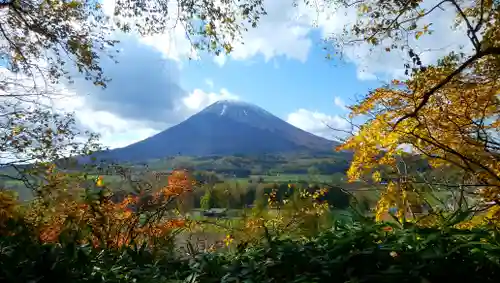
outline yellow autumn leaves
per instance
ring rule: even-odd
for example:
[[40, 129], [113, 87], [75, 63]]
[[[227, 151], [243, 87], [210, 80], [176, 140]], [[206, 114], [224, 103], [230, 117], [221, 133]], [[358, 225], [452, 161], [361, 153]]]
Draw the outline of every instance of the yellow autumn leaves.
[[[337, 149], [353, 151], [354, 155], [351, 165], [347, 173], [351, 182], [370, 176], [376, 184], [381, 182], [380, 168], [393, 168], [393, 173], [398, 174], [397, 165], [400, 160], [401, 148], [404, 146], [426, 158], [433, 168], [444, 166], [451, 167], [463, 174], [466, 184], [483, 185], [476, 198], [481, 203], [500, 201], [500, 137], [498, 133], [500, 129], [500, 61], [498, 55], [485, 55], [472, 53], [500, 47], [500, 9], [490, 0], [467, 4], [457, 15], [456, 25], [467, 21], [471, 23], [487, 23], [468, 33], [475, 50], [469, 54], [463, 54], [464, 50], [456, 50], [443, 57], [435, 64], [415, 69], [403, 80], [394, 80], [389, 84], [371, 91], [364, 99], [351, 107], [351, 118], [362, 117], [367, 120], [356, 133]], [[382, 7], [368, 1], [357, 2], [359, 16], [370, 17], [370, 21], [358, 20], [352, 27], [353, 34], [366, 42], [374, 44], [387, 40], [393, 44], [385, 50], [395, 49], [398, 43], [397, 37], [404, 35], [394, 26], [399, 26], [399, 19], [407, 24], [407, 32], [418, 40], [424, 35], [432, 32], [430, 22], [426, 21], [427, 11], [421, 9], [416, 1], [414, 8], [402, 11], [395, 3], [388, 2], [386, 6]], [[377, 206], [377, 218], [381, 219], [390, 207], [398, 207], [398, 212], [403, 213], [409, 204], [405, 201], [406, 188], [404, 183], [389, 182]], [[490, 219], [500, 217], [500, 213], [495, 212], [493, 207], [486, 213]], [[393, 26], [386, 26], [388, 21]]]
[[99, 187], [103, 187], [104, 185], [103, 177], [102, 176], [98, 176], [96, 179], [96, 186]]

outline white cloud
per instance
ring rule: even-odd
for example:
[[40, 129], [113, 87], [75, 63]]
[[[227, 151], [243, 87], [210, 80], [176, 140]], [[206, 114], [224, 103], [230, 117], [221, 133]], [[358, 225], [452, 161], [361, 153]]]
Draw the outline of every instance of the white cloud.
[[[266, 62], [277, 56], [284, 56], [288, 58], [306, 62], [312, 43], [308, 36], [311, 29], [310, 23], [297, 19], [297, 10], [293, 8], [294, 0], [266, 1], [264, 3], [267, 14], [260, 19], [257, 29], [249, 27], [248, 32], [243, 32], [241, 42], [233, 42], [233, 50], [229, 57], [235, 60], [248, 60], [258, 55], [262, 55]], [[139, 39], [144, 43], [154, 47], [163, 53], [165, 57], [181, 63], [182, 59], [189, 58], [200, 59], [199, 54], [193, 49], [184, 29], [181, 25], [176, 23], [177, 17], [175, 14], [176, 1], [169, 1], [170, 9], [172, 12], [171, 20], [164, 24], [171, 27], [165, 34], [144, 37]], [[228, 59], [226, 55], [213, 56], [214, 62], [221, 66], [225, 64]], [[104, 0], [107, 6], [107, 10], [112, 11], [113, 4], [113, 0]]]
[[[279, 1], [265, 1], [264, 5], [268, 14], [261, 19], [257, 27], [243, 34], [242, 44], [235, 44], [233, 52], [229, 55], [232, 60], [248, 60], [257, 55], [262, 55], [267, 62], [274, 57], [281, 56], [305, 62], [313, 43], [310, 37], [311, 31], [319, 30], [323, 38], [335, 38], [341, 35], [345, 26], [350, 26], [356, 21], [357, 17], [356, 7], [346, 9], [333, 6], [332, 1], [317, 0], [306, 6], [301, 0], [297, 8], [293, 6], [293, 0], [283, 0]], [[414, 48], [416, 52], [421, 54], [423, 64], [435, 63], [438, 58], [463, 45], [470, 50], [470, 42], [463, 28], [452, 29], [456, 13], [452, 6], [444, 6], [445, 10], [437, 9], [426, 18], [426, 23], [432, 23], [433, 34], [421, 37], [418, 41], [414, 38], [409, 37], [409, 45]], [[390, 52], [385, 51], [386, 45], [382, 44], [377, 48], [365, 43], [352, 45], [346, 45], [343, 50], [346, 60], [356, 65], [358, 79], [365, 80], [385, 79], [389, 77], [400, 77], [404, 75], [404, 64], [402, 60], [407, 59], [406, 51], [394, 50]], [[228, 58], [222, 55], [213, 58], [220, 66], [224, 65]], [[425, 1], [421, 6], [425, 8], [431, 7], [439, 2], [435, 1]]]
[[334, 103], [335, 105], [343, 110], [347, 110], [347, 108], [344, 101], [340, 98], [341, 97], [336, 96], [334, 98]]
[[196, 89], [192, 92], [182, 99], [182, 107], [185, 108], [187, 113], [193, 114], [200, 111], [204, 108], [217, 101], [231, 99], [238, 100], [239, 98], [238, 96], [231, 93], [227, 90], [223, 88], [218, 93], [212, 92], [206, 92], [201, 89]]
[[176, 61], [182, 65], [182, 60], [187, 58], [198, 59], [198, 56], [196, 52], [192, 47], [190, 42], [186, 36], [185, 30], [180, 26], [175, 26], [166, 33], [162, 34], [144, 37], [140, 38], [140, 41], [146, 44], [154, 47], [163, 53], [166, 58], [171, 59]]
[[177, 118], [175, 122], [162, 124], [163, 128], [155, 127], [158, 125], [131, 118], [125, 118], [109, 111], [93, 109], [88, 103], [85, 97], [74, 94], [69, 94], [56, 100], [50, 102], [55, 111], [74, 112], [79, 125], [88, 130], [101, 134], [101, 143], [111, 148], [122, 147], [132, 143], [140, 141], [182, 121], [218, 100], [231, 99], [239, 99], [237, 96], [222, 88], [219, 92], [206, 92], [201, 89], [196, 89], [175, 102], [176, 106], [174, 110]]
[[227, 57], [223, 54], [221, 54], [217, 56], [214, 56], [214, 62], [220, 66], [222, 66], [226, 63], [227, 59]]
[[[418, 53], [422, 53], [421, 58], [423, 64], [435, 63], [437, 59], [462, 45], [466, 47], [465, 50], [470, 50], [471, 45], [463, 26], [455, 30], [451, 27], [453, 24], [456, 16], [456, 12], [450, 3], [444, 3], [443, 10], [437, 9], [424, 19], [425, 23], [432, 23], [431, 30], [434, 30], [433, 34], [422, 36], [418, 41], [414, 38], [410, 36], [407, 43]], [[357, 75], [359, 80], [373, 80], [377, 78], [384, 79], [391, 77], [400, 77], [404, 75], [404, 64], [402, 60], [408, 58], [406, 52], [395, 50], [388, 52], [384, 51], [387, 42], [382, 42], [379, 47], [374, 47], [366, 43], [357, 44], [350, 46], [345, 46], [343, 50], [346, 59], [357, 66]], [[315, 21], [321, 31], [324, 38], [335, 37], [341, 36], [344, 26], [351, 26], [357, 18], [356, 6], [348, 9], [342, 8], [338, 9], [330, 5], [326, 5], [324, 0], [316, 0], [314, 6], [299, 5], [301, 17], [304, 21]], [[434, 0], [432, 1], [426, 1], [421, 4], [421, 8], [429, 8], [441, 1]]]
[[[217, 92], [213, 91], [205, 91], [201, 89], [196, 89], [189, 93], [187, 92], [181, 96], [174, 96], [170, 98], [172, 100], [169, 112], [165, 117], [165, 121], [158, 121], [144, 118], [148, 116], [125, 115], [116, 107], [103, 108], [95, 104], [96, 94], [86, 95], [76, 92], [76, 89], [70, 89], [60, 85], [47, 87], [46, 92], [50, 95], [46, 96], [33, 95], [32, 100], [25, 100], [24, 105], [29, 106], [35, 103], [48, 107], [56, 112], [64, 113], [73, 112], [78, 126], [83, 130], [88, 130], [92, 132], [99, 133], [101, 136], [100, 142], [104, 145], [112, 148], [122, 147], [132, 143], [140, 141], [157, 133], [184, 120], [211, 104], [219, 100], [228, 99], [239, 99], [237, 95], [231, 93], [227, 90], [223, 88]], [[4, 68], [0, 68], [0, 75], [6, 78], [15, 78], [17, 83], [33, 84], [33, 81], [13, 74], [8, 71]], [[0, 91], [0, 99], [5, 101], [4, 91]], [[125, 96], [122, 103], [127, 104], [128, 99]], [[40, 85], [42, 85], [40, 81], [34, 81]]]
[[87, 100], [88, 96], [79, 95], [67, 89], [60, 87], [55, 87], [51, 90], [55, 95], [44, 97], [38, 97], [36, 101], [26, 103], [26, 106], [33, 105], [33, 102], [51, 109], [55, 112], [62, 113], [74, 113], [77, 126], [83, 130], [88, 130], [101, 135], [100, 142], [104, 145], [112, 148], [121, 147], [131, 143], [136, 142], [154, 134], [159, 131], [143, 122], [124, 118], [119, 115], [108, 111], [93, 109]]
[[[241, 42], [232, 44], [234, 48], [229, 57], [235, 60], [247, 60], [261, 54], [268, 63], [272, 58], [280, 56], [305, 62], [307, 59], [312, 42], [309, 36], [311, 29], [311, 25], [297, 18], [297, 11], [293, 6], [294, 0], [281, 0], [279, 1], [264, 1], [264, 5], [267, 15], [263, 16], [260, 20], [257, 28], [249, 28], [248, 32], [243, 33]], [[227, 59], [225, 55], [215, 57], [216, 64], [223, 65]]]
[[[271, 1], [265, 0], [264, 4], [267, 14], [260, 19], [257, 28], [249, 28], [248, 32], [244, 32], [241, 43], [234, 43], [234, 50], [228, 57], [234, 60], [250, 60], [256, 56], [261, 55], [267, 61], [279, 56], [283, 56], [303, 62], [307, 60], [311, 48], [314, 44], [310, 37], [312, 31], [318, 30], [324, 38], [337, 37], [342, 34], [344, 26], [350, 26], [357, 20], [356, 6], [348, 9], [334, 6], [334, 1], [316, 0], [307, 5], [302, 0], [294, 7], [295, 0], [281, 0]], [[454, 31], [451, 27], [455, 18], [454, 8], [450, 6], [444, 6], [444, 10], [437, 9], [426, 18], [426, 23], [432, 23], [431, 29], [435, 32], [431, 35], [426, 35], [417, 40], [410, 36], [409, 43], [419, 53], [424, 64], [435, 62], [438, 58], [461, 45], [465, 46], [470, 49], [470, 42], [462, 28]], [[403, 59], [407, 58], [407, 54], [402, 51], [396, 50], [389, 52], [384, 51], [386, 45], [382, 44], [375, 48], [368, 44], [363, 43], [350, 46], [345, 46], [343, 50], [346, 60], [356, 65], [358, 79], [363, 80], [385, 79], [389, 77], [403, 76], [404, 72]], [[141, 42], [151, 45], [163, 53], [165, 57], [181, 63], [183, 59], [190, 57], [199, 58], [193, 49], [182, 25], [176, 24], [175, 9], [171, 9], [172, 13], [171, 20], [164, 24], [172, 27], [166, 34], [140, 38]], [[225, 55], [213, 56], [214, 61], [221, 66], [225, 64], [228, 59]], [[104, 0], [104, 6], [107, 10], [112, 11], [114, 0]], [[436, 4], [438, 0], [422, 2], [421, 7], [431, 7]], [[176, 5], [176, 1], [169, 1], [170, 9]]]
[[316, 135], [324, 137], [330, 139], [336, 139], [340, 136], [342, 136], [342, 133], [333, 129], [342, 130], [347, 130], [349, 126], [348, 122], [340, 116], [336, 115], [331, 116], [320, 112], [307, 110], [308, 109], [299, 109], [296, 111], [288, 114], [286, 121], [291, 124], [299, 128], [312, 133]]
[[[249, 60], [258, 55], [262, 55], [266, 62], [277, 56], [283, 56], [304, 62], [306, 61], [313, 43], [310, 37], [312, 30], [318, 30], [323, 38], [337, 38], [342, 34], [345, 26], [351, 26], [357, 18], [356, 6], [348, 9], [333, 6], [332, 1], [317, 0], [306, 6], [302, 0], [297, 7], [292, 6], [293, 0], [283, 0], [279, 1], [265, 1], [264, 5], [268, 14], [261, 19], [257, 27], [243, 34], [242, 44], [234, 44], [234, 51], [228, 56], [234, 60]], [[437, 9], [426, 18], [426, 23], [432, 23], [433, 34], [421, 37], [418, 41], [414, 38], [409, 37], [409, 44], [417, 53], [421, 54], [422, 63], [426, 64], [435, 63], [440, 57], [461, 46], [465, 46], [465, 50], [471, 50], [471, 44], [463, 27], [456, 29], [452, 28], [456, 14], [454, 8], [450, 6], [444, 6], [444, 10]], [[396, 50], [386, 53], [385, 48], [388, 44], [375, 47], [365, 43], [343, 46], [344, 59], [356, 65], [358, 79], [363, 80], [387, 79], [404, 75], [404, 60], [408, 59], [406, 51]], [[226, 56], [222, 55], [214, 57], [215, 62], [222, 66], [228, 60]], [[438, 3], [437, 0], [422, 2], [422, 8], [428, 8]]]
[[[29, 79], [24, 76], [12, 74], [4, 68], [0, 68], [0, 72], [3, 82], [8, 82], [9, 79], [15, 79], [18, 85], [13, 85], [6, 90], [0, 91], [0, 102], [9, 102], [20, 103], [15, 105], [28, 111], [35, 105], [57, 113], [75, 113], [75, 118], [76, 126], [83, 130], [88, 130], [101, 135], [101, 143], [106, 146], [115, 147], [120, 147], [130, 143], [138, 141], [153, 134], [158, 131], [150, 127], [145, 123], [121, 117], [115, 113], [109, 111], [94, 109], [88, 100], [89, 96], [79, 95], [61, 85], [46, 85], [41, 78], [33, 79]], [[20, 99], [13, 98], [5, 95], [12, 92], [16, 93], [21, 92], [25, 95]], [[77, 137], [77, 140], [85, 141], [84, 137]], [[32, 87], [39, 86], [35, 89]]]
[[[308, 6], [301, 1], [297, 7], [293, 6], [293, 0], [282, 0], [280, 1], [265, 1], [264, 5], [268, 14], [261, 19], [257, 27], [243, 34], [242, 44], [234, 43], [234, 51], [228, 56], [234, 60], [248, 60], [258, 55], [262, 55], [267, 62], [278, 55], [305, 62], [313, 44], [310, 35], [313, 30], [319, 30], [323, 38], [337, 37], [342, 34], [344, 27], [352, 25], [357, 19], [356, 6], [349, 9], [334, 7], [331, 1], [317, 0]], [[444, 10], [437, 9], [426, 18], [426, 23], [432, 23], [433, 34], [421, 37], [418, 41], [414, 37], [409, 37], [409, 45], [414, 48], [416, 52], [421, 54], [423, 64], [435, 63], [438, 58], [461, 46], [465, 46], [465, 50], [471, 50], [471, 44], [463, 28], [456, 29], [452, 28], [456, 14], [454, 8], [450, 6], [444, 6]], [[406, 51], [396, 50], [389, 52], [384, 50], [388, 43], [384, 42], [377, 48], [365, 43], [344, 46], [343, 52], [346, 60], [355, 64], [357, 68], [357, 75], [360, 80], [366, 80], [383, 79], [404, 76], [403, 60], [408, 58]], [[228, 58], [224, 54], [213, 58], [220, 66], [224, 65]], [[437, 4], [437, 0], [422, 2], [422, 8], [428, 8]]]
[[[177, 1], [167, 1], [168, 17], [165, 22], [161, 23], [166, 27], [166, 32], [163, 34], [158, 34], [141, 37], [136, 34], [138, 41], [155, 48], [162, 53], [165, 58], [173, 60], [179, 63], [181, 68], [183, 59], [189, 58], [194, 59], [199, 59], [198, 55], [192, 46], [191, 42], [187, 36], [185, 29], [182, 24], [179, 24], [177, 10]], [[106, 14], [113, 17], [115, 6], [115, 0], [103, 0], [103, 9]], [[133, 21], [137, 20], [140, 21], [141, 19], [134, 18], [131, 24], [134, 25]]]

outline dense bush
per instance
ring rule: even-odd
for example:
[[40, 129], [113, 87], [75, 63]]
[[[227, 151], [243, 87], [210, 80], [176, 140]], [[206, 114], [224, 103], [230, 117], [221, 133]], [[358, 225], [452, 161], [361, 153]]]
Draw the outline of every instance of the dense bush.
[[86, 245], [77, 245], [73, 242], [62, 240], [60, 244], [43, 244], [20, 234], [16, 237], [6, 236], [0, 238], [0, 281], [5, 282], [222, 282], [453, 282], [499, 282], [500, 276], [498, 234], [489, 228], [477, 228], [473, 231], [452, 229], [420, 228], [413, 226], [402, 228], [381, 224], [355, 222], [350, 224], [338, 224], [314, 237], [300, 239], [268, 235], [255, 242], [239, 244], [229, 251], [193, 254], [188, 257], [177, 257], [167, 248], [153, 249], [131, 245], [115, 249], [101, 249]]
[[[77, 245], [71, 241], [67, 241], [62, 244], [44, 244], [27, 237], [17, 237], [0, 237], [0, 282], [7, 282], [140, 282], [166, 282], [170, 279], [186, 278], [188, 272], [186, 263], [165, 254], [154, 254], [151, 250], [138, 248], [130, 246], [117, 249], [100, 249], [87, 245]], [[183, 274], [182, 270], [187, 270]]]
[[271, 187], [265, 192], [262, 205], [256, 205], [249, 216], [226, 220], [234, 226], [222, 231], [229, 233], [215, 236], [225, 238], [226, 248], [212, 248], [194, 249], [189, 241], [180, 244], [188, 248], [182, 253], [176, 237], [179, 231], [205, 231], [204, 222], [186, 218], [172, 205], [193, 190], [194, 183], [186, 171], [176, 171], [169, 175], [167, 185], [157, 192], [151, 192], [151, 199], [142, 202], [141, 195], [114, 198], [98, 177], [96, 190], [79, 196], [68, 193], [64, 186], [73, 184], [66, 173], [52, 170], [49, 175], [59, 186], [51, 189], [51, 194], [25, 205], [15, 201], [15, 196], [7, 192], [0, 192], [0, 282], [236, 282], [436, 282], [451, 281], [472, 282], [498, 282], [500, 278], [500, 234], [494, 217], [498, 211], [496, 206], [485, 214], [472, 216], [469, 210], [443, 211], [420, 218], [397, 220], [396, 215], [393, 222], [375, 222], [373, 218], [350, 209], [350, 217], [341, 218], [332, 211], [328, 201], [330, 190], [311, 187], [296, 191], [293, 185], [282, 187]]

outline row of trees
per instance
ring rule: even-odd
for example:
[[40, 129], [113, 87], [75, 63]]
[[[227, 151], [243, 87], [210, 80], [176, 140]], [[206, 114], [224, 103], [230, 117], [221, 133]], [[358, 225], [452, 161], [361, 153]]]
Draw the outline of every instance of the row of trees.
[[[230, 156], [222, 157], [204, 157], [194, 158], [189, 161], [177, 162], [170, 162], [170, 160], [154, 162], [154, 167], [159, 169], [171, 167], [175, 163], [175, 167], [179, 167], [187, 169], [191, 171], [214, 171], [221, 174], [225, 174], [235, 176], [239, 178], [245, 178], [251, 175], [286, 174], [307, 174], [311, 168], [315, 168], [322, 174], [328, 175], [338, 173], [345, 173], [349, 167], [349, 163], [351, 155], [337, 155], [333, 153], [329, 157], [294, 159], [293, 157], [281, 156], [276, 156], [274, 160], [269, 156], [237, 157]], [[219, 164], [214, 167], [214, 163]]]
[[[319, 185], [308, 184], [307, 182], [293, 183], [248, 184], [229, 183], [220, 183], [213, 186], [203, 186], [195, 191], [193, 200], [194, 206], [202, 209], [219, 208], [229, 208], [238, 209], [255, 206], [257, 204], [268, 207], [268, 200], [270, 195], [274, 195], [275, 201], [283, 204], [287, 199], [296, 198], [305, 192], [312, 194], [325, 188]], [[328, 189], [327, 193], [317, 201], [327, 201], [334, 209], [346, 209], [350, 204], [350, 196], [339, 188], [335, 187]]]

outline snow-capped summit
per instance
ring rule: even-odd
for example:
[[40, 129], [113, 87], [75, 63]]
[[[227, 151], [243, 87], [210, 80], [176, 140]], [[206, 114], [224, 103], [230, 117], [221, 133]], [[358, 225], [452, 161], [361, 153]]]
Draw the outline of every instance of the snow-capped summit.
[[233, 118], [241, 116], [248, 116], [249, 114], [258, 115], [265, 115], [267, 116], [272, 114], [266, 111], [258, 106], [254, 105], [254, 104], [243, 101], [234, 99], [228, 100], [220, 100], [212, 104], [199, 113], [217, 113], [222, 116], [223, 115], [230, 115], [234, 116]]

